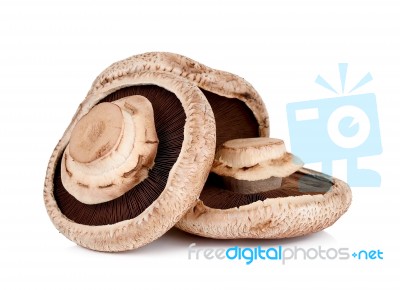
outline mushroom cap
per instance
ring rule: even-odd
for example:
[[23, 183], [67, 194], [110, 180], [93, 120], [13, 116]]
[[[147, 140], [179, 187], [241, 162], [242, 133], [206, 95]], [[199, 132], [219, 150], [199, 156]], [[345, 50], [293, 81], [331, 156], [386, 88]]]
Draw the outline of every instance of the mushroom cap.
[[[258, 195], [252, 195], [240, 206], [230, 206], [229, 204], [222, 208], [206, 205], [206, 198], [203, 191], [199, 202], [175, 225], [180, 229], [200, 236], [221, 239], [238, 239], [242, 238], [265, 239], [276, 239], [300, 236], [320, 231], [334, 224], [347, 210], [351, 203], [351, 191], [348, 185], [339, 179], [327, 177], [309, 169], [302, 168], [294, 174], [310, 179], [310, 183], [323, 179], [328, 183], [330, 188], [323, 192], [313, 194], [303, 193], [297, 187], [298, 195], [289, 196], [284, 194], [290, 189], [289, 180], [280, 191], [275, 191], [275, 195], [264, 199]], [[229, 198], [238, 198], [233, 193], [227, 193], [224, 201], [230, 202]], [[215, 191], [215, 195], [220, 195], [222, 191]], [[310, 184], [309, 187], [314, 187]]]
[[[47, 210], [57, 229], [79, 245], [102, 251], [119, 251], [132, 249], [145, 245], [160, 236], [180, 219], [183, 208], [189, 209], [190, 201], [198, 195], [208, 175], [215, 149], [215, 142], [219, 144], [236, 137], [246, 137], [269, 136], [268, 114], [261, 98], [255, 89], [247, 82], [236, 75], [210, 68], [184, 56], [163, 52], [153, 52], [134, 56], [115, 63], [104, 70], [95, 80], [85, 100], [80, 106], [76, 114], [56, 148], [50, 160], [45, 183], [44, 197]], [[196, 166], [190, 163], [186, 165], [192, 174], [182, 173], [181, 166], [173, 166], [167, 185], [161, 195], [144, 211], [134, 218], [110, 224], [97, 224], [93, 226], [75, 222], [63, 214], [57, 203], [57, 196], [54, 191], [57, 181], [53, 180], [57, 174], [57, 167], [60, 157], [68, 142], [71, 132], [77, 121], [95, 105], [110, 94], [119, 93], [132, 86], [152, 84], [176, 93], [183, 105], [187, 116], [191, 116], [185, 124], [185, 148], [191, 148], [188, 143], [197, 143], [199, 139], [204, 139], [202, 152], [196, 153], [201, 146], [195, 146], [184, 154], [180, 154], [177, 164], [191, 157]], [[202, 90], [209, 103], [204, 104], [204, 100], [191, 86], [189, 90], [186, 85], [182, 85], [182, 77]], [[227, 127], [235, 123], [240, 124], [247, 124], [247, 130], [237, 127], [231, 130], [215, 132], [216, 121], [218, 127]], [[178, 175], [184, 176], [177, 185], [186, 184], [173, 194], [167, 189], [176, 187], [175, 181]], [[165, 202], [172, 204], [170, 212], [163, 206]], [[189, 114], [203, 110], [202, 116]], [[209, 104], [214, 108], [219, 108], [213, 112], [209, 110]], [[177, 205], [177, 199], [184, 200], [183, 204]], [[168, 81], [159, 81], [159, 74]], [[193, 193], [186, 197], [185, 191]], [[214, 146], [214, 152], [208, 150]], [[176, 79], [174, 86], [170, 85]], [[201, 120], [196, 122], [191, 120]]]
[[272, 239], [299, 236], [319, 231], [333, 224], [348, 208], [351, 202], [351, 191], [347, 184], [337, 179], [303, 168], [300, 160], [288, 153], [282, 139], [260, 138], [230, 140], [221, 145], [217, 151], [211, 173], [200, 197], [200, 201], [180, 220], [176, 226], [185, 231], [202, 236], [214, 238], [228, 239], [237, 238], [261, 238]]
[[261, 137], [257, 138], [249, 138], [229, 140], [220, 146], [216, 153], [215, 160], [211, 171], [221, 176], [228, 176], [240, 180], [244, 180], [253, 181], [267, 179], [271, 177], [286, 177], [301, 168], [303, 164], [301, 160], [287, 151], [283, 140], [272, 138]]
[[[199, 195], [209, 172], [215, 152], [215, 124], [211, 108], [204, 96], [197, 86], [182, 78], [168, 73], [145, 71], [122, 76], [108, 81], [104, 81], [90, 90], [55, 149], [50, 159], [45, 180], [44, 193], [44, 201], [49, 216], [56, 228], [65, 236], [81, 246], [100, 251], [122, 251], [138, 248], [158, 238], [174, 225], [195, 202]], [[92, 108], [106, 97], [124, 87], [144, 85], [156, 85], [173, 93], [181, 104], [186, 118], [183, 130], [183, 140], [181, 149], [176, 161], [169, 172], [165, 188], [153, 202], [139, 214], [133, 218], [110, 224], [91, 225], [79, 223], [66, 216], [59, 206], [59, 196], [56, 188], [60, 183], [54, 179], [58, 174], [63, 153], [70, 142], [71, 134], [77, 124]], [[102, 203], [95, 208], [102, 210]], [[106, 216], [112, 213], [105, 212]]]

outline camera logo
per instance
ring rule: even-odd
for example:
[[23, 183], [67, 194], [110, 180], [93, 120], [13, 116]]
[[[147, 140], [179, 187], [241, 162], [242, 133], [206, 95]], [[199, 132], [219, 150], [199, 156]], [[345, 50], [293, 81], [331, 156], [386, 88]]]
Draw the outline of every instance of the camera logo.
[[290, 138], [292, 151], [301, 157], [305, 163], [321, 162], [323, 172], [332, 175], [332, 162], [336, 160], [347, 159], [347, 181], [351, 186], [372, 187], [380, 187], [381, 179], [379, 173], [371, 169], [364, 169], [358, 168], [357, 158], [361, 157], [377, 155], [382, 152], [379, 124], [375, 95], [371, 93], [363, 94], [351, 94], [356, 90], [372, 80], [372, 75], [368, 73], [344, 95], [348, 65], [344, 63], [339, 63], [339, 71], [341, 86], [340, 94], [319, 74], [314, 82], [338, 95], [337, 97], [291, 103], [287, 105], [287, 112]]

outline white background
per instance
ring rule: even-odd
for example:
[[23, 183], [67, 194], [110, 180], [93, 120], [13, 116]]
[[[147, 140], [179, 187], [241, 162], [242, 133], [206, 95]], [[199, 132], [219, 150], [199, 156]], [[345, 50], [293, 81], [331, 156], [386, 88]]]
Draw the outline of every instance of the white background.
[[[0, 289], [161, 289], [261, 289], [265, 288], [328, 289], [349, 289], [350, 285], [357, 289], [399, 289], [399, 203], [398, 172], [400, 72], [400, 12], [398, 1], [76, 1], [34, 1], [2, 0], [0, 6], [0, 86], [1, 90], [0, 121], [1, 130], [0, 155], [1, 196], [0, 205]], [[359, 92], [374, 92], [377, 97], [383, 147], [383, 155], [362, 159], [362, 166], [380, 171], [383, 185], [379, 188], [353, 188], [353, 203], [348, 212], [331, 228], [308, 237], [279, 241], [211, 241], [172, 230], [159, 240], [139, 250], [117, 254], [98, 253], [78, 247], [56, 231], [47, 215], [42, 198], [42, 191], [47, 163], [53, 149], [97, 74], [113, 62], [146, 51], [170, 51], [188, 56], [210, 66], [235, 73], [249, 80], [263, 97], [270, 113], [272, 136], [284, 138], [290, 148], [285, 106], [289, 102], [335, 96], [313, 83], [319, 73], [338, 87], [339, 83], [337, 62], [349, 62], [348, 81], [353, 84], [369, 71], [375, 79]], [[353, 249], [381, 249], [384, 253], [384, 260], [366, 261], [292, 261], [285, 266], [270, 262], [258, 262], [246, 267], [243, 261], [187, 260], [187, 247], [193, 242], [200, 246], [261, 246], [346, 247]], [[343, 164], [337, 163], [335, 174], [344, 177]]]

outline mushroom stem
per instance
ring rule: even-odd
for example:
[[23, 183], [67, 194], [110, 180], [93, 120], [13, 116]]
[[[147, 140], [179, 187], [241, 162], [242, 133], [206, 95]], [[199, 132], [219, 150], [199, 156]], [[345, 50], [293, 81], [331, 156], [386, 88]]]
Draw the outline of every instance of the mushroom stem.
[[298, 170], [303, 164], [298, 158], [287, 152], [283, 141], [278, 139], [260, 137], [258, 138], [237, 139], [224, 142], [216, 153], [212, 171], [221, 178], [221, 182], [226, 189], [243, 194], [250, 194], [264, 192], [275, 189], [280, 188], [282, 184], [282, 179]]
[[65, 151], [62, 159], [61, 176], [63, 184], [67, 191], [82, 203], [95, 204], [112, 200], [120, 196], [147, 178], [149, 170], [153, 167], [158, 145], [158, 140], [155, 128], [153, 112], [151, 103], [144, 97], [139, 95], [135, 95], [120, 99], [112, 103], [101, 103], [92, 108], [89, 112], [78, 121], [71, 134], [70, 142]]
[[69, 150], [71, 157], [76, 161], [82, 163], [89, 163], [105, 157], [115, 151], [120, 141], [123, 134], [124, 125], [123, 114], [120, 108], [116, 104], [110, 103], [101, 103], [93, 108], [93, 109], [78, 122], [71, 135]]

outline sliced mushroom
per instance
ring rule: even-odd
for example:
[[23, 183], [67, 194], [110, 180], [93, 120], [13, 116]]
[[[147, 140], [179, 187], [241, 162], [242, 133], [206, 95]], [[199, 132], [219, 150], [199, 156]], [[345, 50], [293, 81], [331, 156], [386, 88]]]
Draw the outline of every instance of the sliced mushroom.
[[337, 179], [303, 168], [300, 159], [287, 152], [283, 141], [278, 139], [261, 138], [238, 139], [225, 142], [217, 151], [211, 173], [201, 195], [198, 203], [178, 222], [177, 227], [188, 232], [202, 236], [222, 239], [243, 238], [266, 238], [271, 239], [293, 237], [307, 234], [321, 230], [333, 224], [348, 208], [351, 202], [351, 191], [347, 184]]
[[72, 131], [70, 141], [64, 152], [61, 167], [61, 178], [65, 189], [79, 201], [88, 204], [96, 204], [112, 200], [122, 195], [130, 189], [144, 180], [148, 175], [148, 171], [153, 167], [156, 154], [158, 141], [154, 121], [152, 105], [144, 96], [135, 95], [120, 99], [111, 103], [101, 103], [92, 108], [87, 114], [80, 119]]

